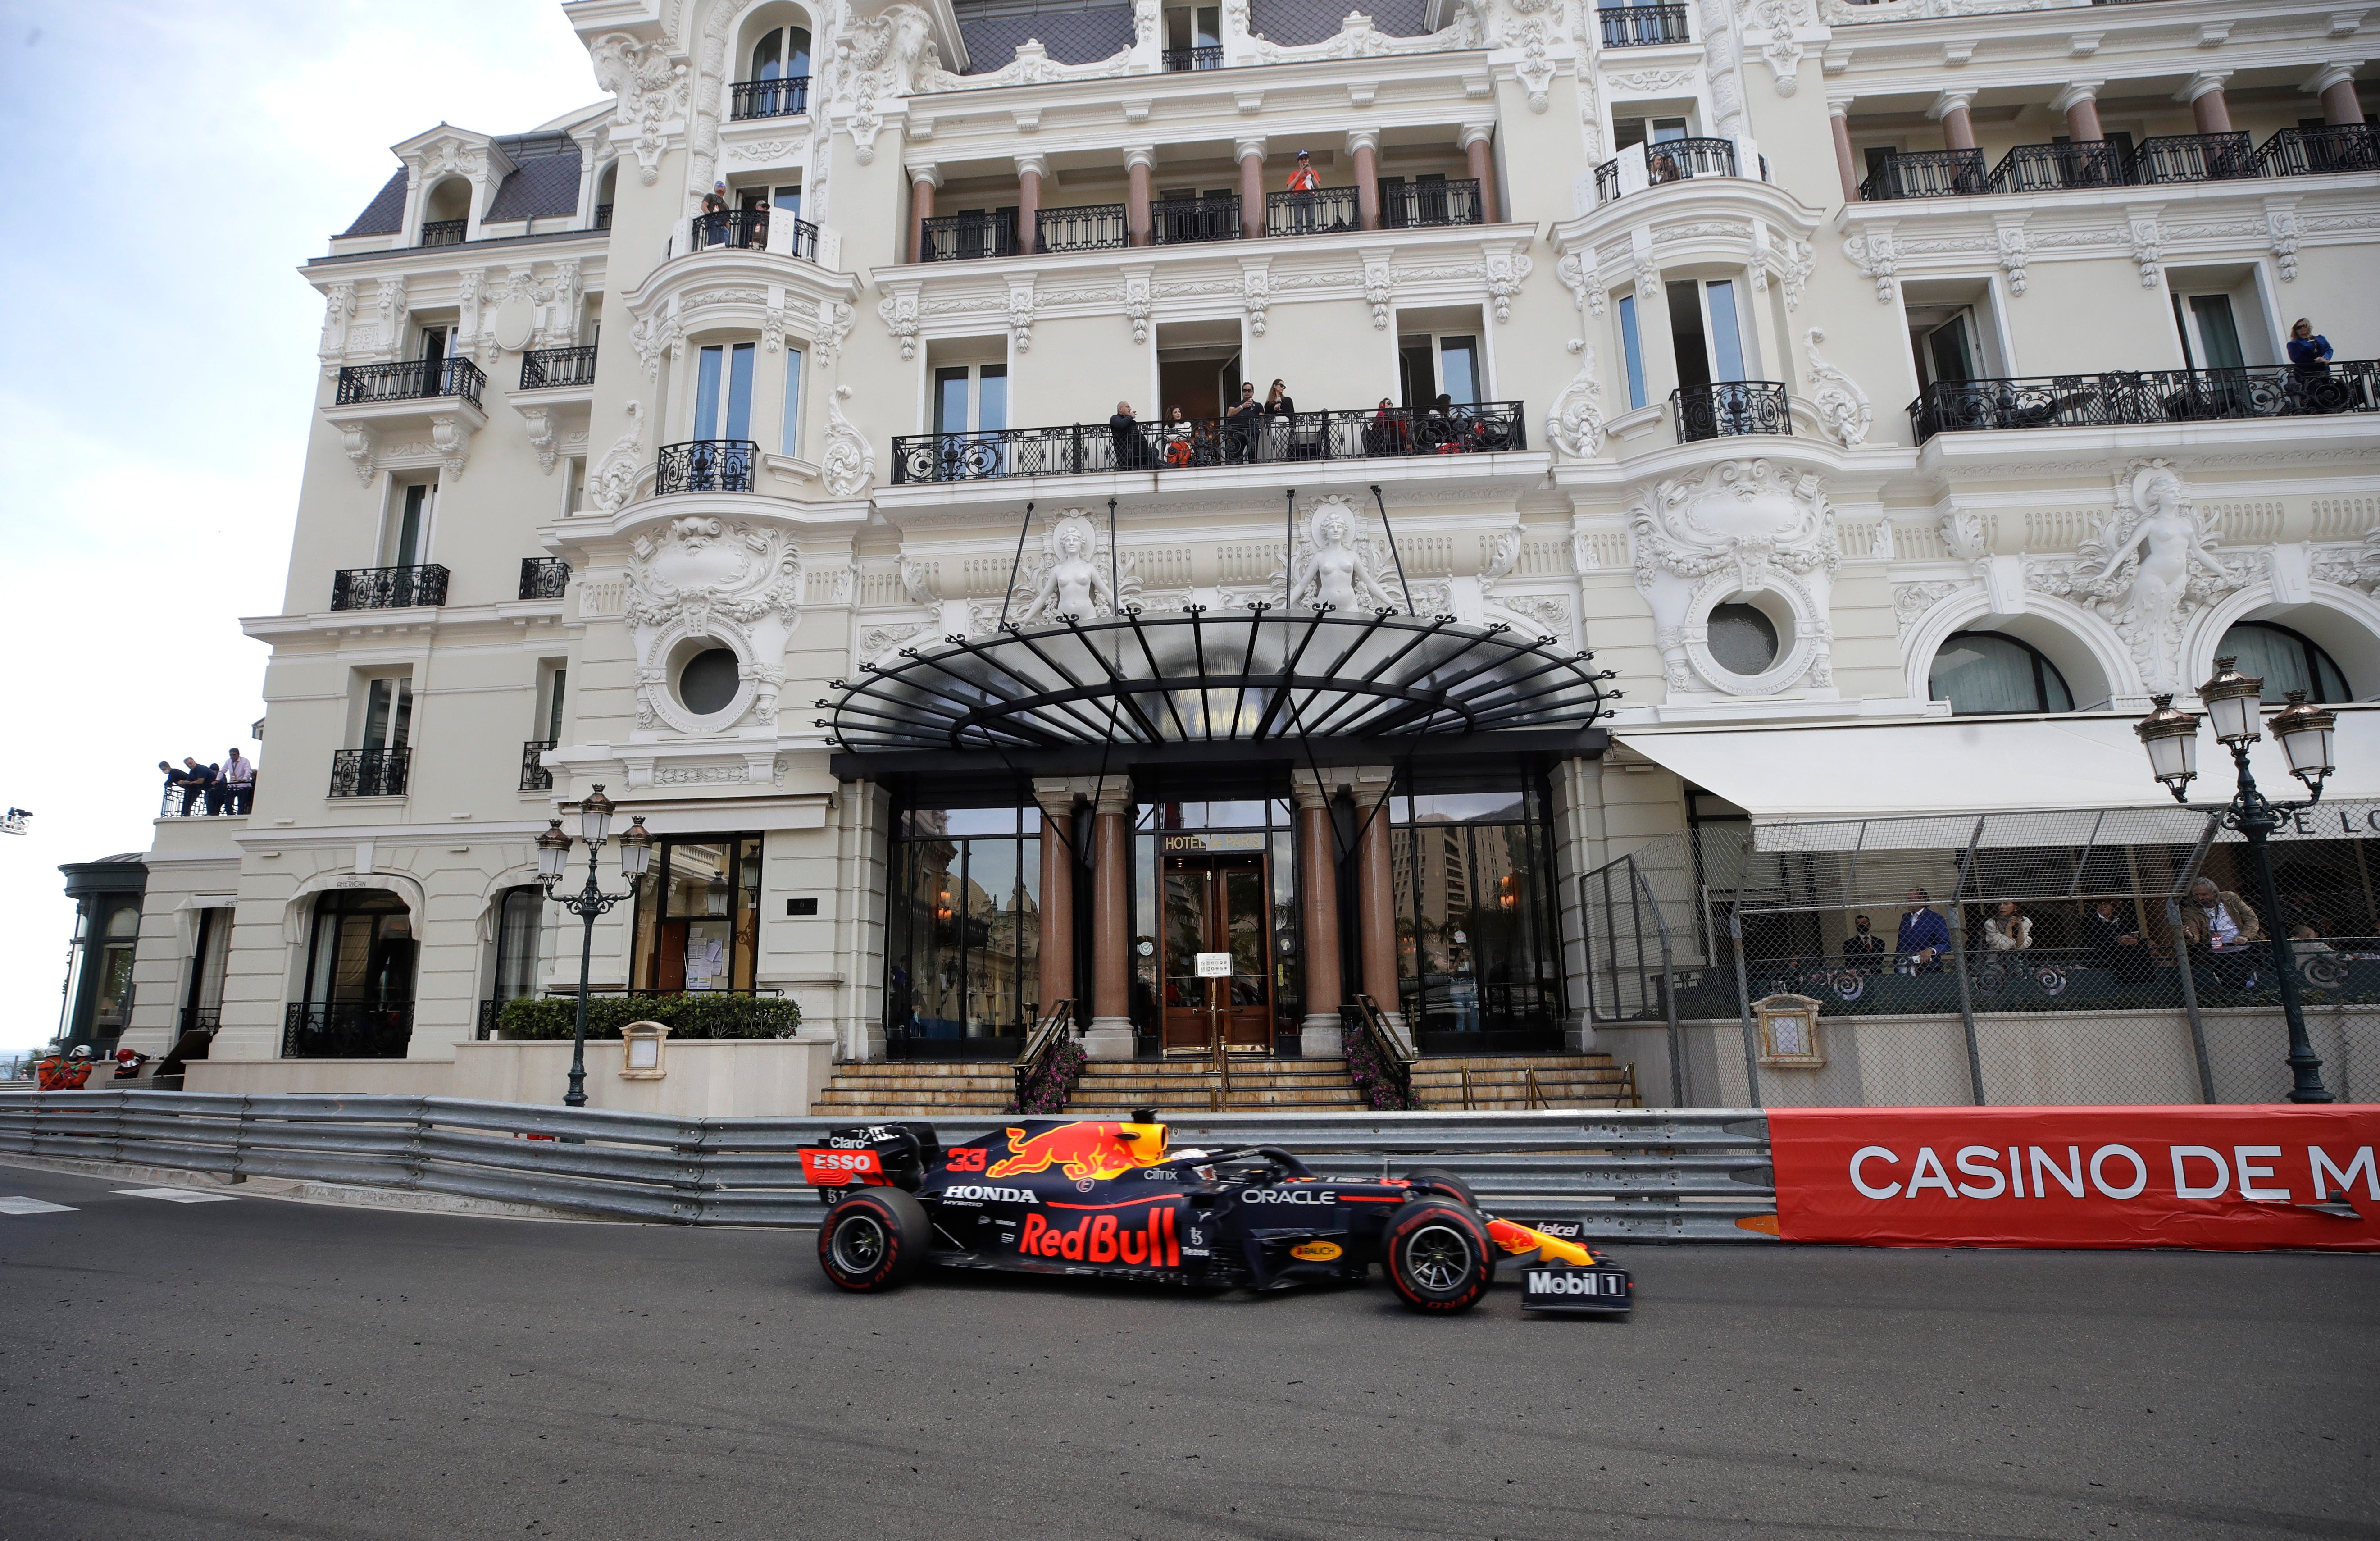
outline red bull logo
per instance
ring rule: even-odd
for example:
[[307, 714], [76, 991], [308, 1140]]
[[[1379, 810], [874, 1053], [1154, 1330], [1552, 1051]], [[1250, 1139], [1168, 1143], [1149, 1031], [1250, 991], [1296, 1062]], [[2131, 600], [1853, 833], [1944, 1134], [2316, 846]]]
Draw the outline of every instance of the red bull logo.
[[1138, 1219], [1124, 1219], [1112, 1213], [1095, 1213], [1068, 1227], [1051, 1226], [1039, 1212], [1027, 1215], [1017, 1243], [1019, 1252], [1028, 1256], [1104, 1264], [1174, 1268], [1182, 1266], [1172, 1206], [1158, 1205]]
[[1122, 1134], [1123, 1125], [1110, 1122], [1077, 1122], [1062, 1124], [1027, 1138], [1024, 1129], [1013, 1127], [1006, 1130], [1011, 1155], [991, 1165], [987, 1175], [995, 1178], [1028, 1175], [1059, 1168], [1066, 1178], [1078, 1182], [1112, 1178], [1141, 1164]]

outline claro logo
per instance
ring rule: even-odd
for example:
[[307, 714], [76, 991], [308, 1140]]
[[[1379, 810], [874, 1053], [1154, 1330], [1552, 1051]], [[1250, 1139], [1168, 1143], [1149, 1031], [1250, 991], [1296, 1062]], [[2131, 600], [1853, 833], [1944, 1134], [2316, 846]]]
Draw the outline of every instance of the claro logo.
[[[2359, 1178], [2370, 1198], [2380, 1202], [2380, 1169], [2372, 1146], [2357, 1147], [2339, 1159], [2319, 1145], [2305, 1145], [2293, 1157], [2280, 1145], [2241, 1145], [2222, 1148], [2198, 1145], [2162, 1146], [2143, 1142], [2147, 1154], [2129, 1144], [2101, 1144], [2086, 1153], [2081, 1145], [2063, 1147], [1964, 1146], [1954, 1150], [1949, 1169], [1934, 1146], [1919, 1146], [1909, 1158], [1888, 1147], [1872, 1145], [1857, 1149], [1847, 1165], [1850, 1183], [1868, 1199], [1915, 1198], [1925, 1192], [1963, 1199], [2084, 1197], [2089, 1191], [2117, 1201], [2137, 1197], [2150, 1187], [2153, 1161], [2169, 1167], [2173, 1195], [2186, 1199], [2216, 1199], [2233, 1194], [2247, 1201], [2286, 1202], [2301, 1197], [2317, 1203], [2335, 1192], [2352, 1192]], [[2305, 1172], [2305, 1187], [2292, 1187], [2298, 1171]]]

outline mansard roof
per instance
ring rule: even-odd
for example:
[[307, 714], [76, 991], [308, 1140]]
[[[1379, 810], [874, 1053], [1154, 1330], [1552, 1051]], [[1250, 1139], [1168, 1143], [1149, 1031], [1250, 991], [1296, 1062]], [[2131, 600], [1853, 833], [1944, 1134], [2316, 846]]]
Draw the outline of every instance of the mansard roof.
[[[493, 222], [566, 216], [577, 212], [582, 152], [566, 133], [543, 129], [524, 134], [492, 137], [488, 142], [511, 160], [515, 168], [504, 176], [483, 219]], [[380, 189], [350, 226], [340, 233], [341, 237], [395, 234], [400, 228], [407, 194], [407, 172], [401, 167]]]

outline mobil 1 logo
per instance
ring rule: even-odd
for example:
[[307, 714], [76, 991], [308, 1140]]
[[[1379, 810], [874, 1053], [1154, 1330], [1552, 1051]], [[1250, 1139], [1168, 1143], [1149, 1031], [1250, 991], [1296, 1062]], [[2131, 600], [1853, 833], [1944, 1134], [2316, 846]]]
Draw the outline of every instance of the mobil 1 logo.
[[1633, 1304], [1632, 1277], [1624, 1270], [1609, 1268], [1586, 1268], [1566, 1266], [1534, 1266], [1523, 1269], [1523, 1304], [1524, 1309], [1606, 1314], [1626, 1313]]

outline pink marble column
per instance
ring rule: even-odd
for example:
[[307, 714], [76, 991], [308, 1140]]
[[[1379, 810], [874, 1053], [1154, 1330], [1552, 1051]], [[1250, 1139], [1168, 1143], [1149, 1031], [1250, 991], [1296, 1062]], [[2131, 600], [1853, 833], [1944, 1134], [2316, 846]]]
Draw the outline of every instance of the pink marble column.
[[1354, 165], [1359, 228], [1367, 231], [1380, 228], [1380, 209], [1377, 156], [1378, 134], [1376, 129], [1352, 130], [1346, 137]]
[[2335, 64], [2326, 67], [2316, 82], [2328, 124], [2337, 126], [2356, 125], [2365, 121], [2355, 81], [2353, 65]]
[[1151, 243], [1151, 183], [1154, 152], [1152, 147], [1139, 146], [1127, 149], [1124, 153], [1128, 171], [1127, 208], [1127, 242], [1130, 247], [1146, 247]]
[[1484, 223], [1500, 223], [1503, 215], [1490, 152], [1494, 124], [1468, 124], [1462, 127], [1460, 142], [1466, 153], [1469, 176], [1478, 183]]
[[917, 262], [926, 260], [927, 248], [923, 228], [924, 223], [934, 215], [934, 195], [941, 178], [938, 167], [931, 165], [909, 167], [909, 174], [912, 179], [912, 218], [910, 261]]
[[1040, 206], [1041, 186], [1047, 168], [1045, 156], [1035, 154], [1015, 156], [1019, 186], [1017, 213], [1017, 249], [1020, 255], [1033, 255], [1038, 249], [1038, 213]]
[[1240, 169], [1240, 212], [1243, 239], [1262, 239], [1266, 232], [1266, 188], [1264, 183], [1265, 140], [1261, 138], [1242, 138], [1236, 143], [1235, 151]]
[[1305, 1053], [1328, 1056], [1338, 1052], [1339, 1010], [1344, 999], [1342, 977], [1337, 854], [1330, 787], [1318, 783], [1310, 774], [1300, 773], [1293, 780], [1300, 858], [1300, 892], [1303, 941], [1305, 1015], [1300, 1026]]
[[1844, 200], [1847, 203], [1860, 200], [1861, 177], [1848, 130], [1847, 115], [1849, 103], [1829, 103], [1831, 136]]

